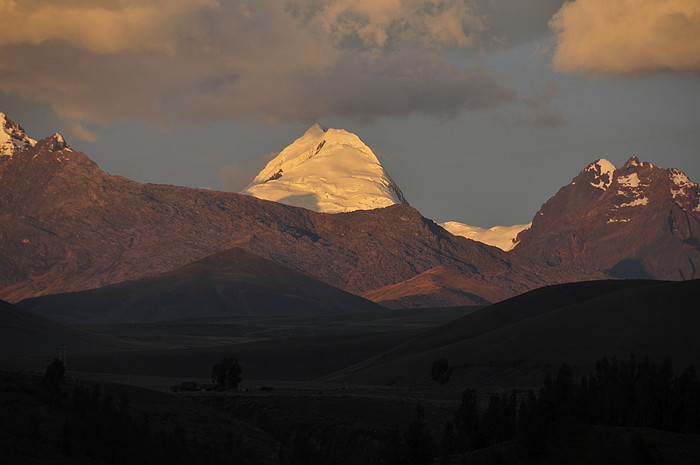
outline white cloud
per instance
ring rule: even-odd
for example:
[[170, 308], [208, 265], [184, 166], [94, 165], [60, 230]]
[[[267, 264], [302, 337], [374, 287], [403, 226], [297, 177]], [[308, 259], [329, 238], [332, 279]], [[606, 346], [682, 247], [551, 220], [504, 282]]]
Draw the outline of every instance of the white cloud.
[[692, 0], [577, 0], [565, 4], [551, 20], [550, 25], [557, 34], [557, 45], [553, 61], [556, 69], [592, 75], [637, 76], [668, 72], [679, 73], [686, 72], [700, 74], [700, 2]]

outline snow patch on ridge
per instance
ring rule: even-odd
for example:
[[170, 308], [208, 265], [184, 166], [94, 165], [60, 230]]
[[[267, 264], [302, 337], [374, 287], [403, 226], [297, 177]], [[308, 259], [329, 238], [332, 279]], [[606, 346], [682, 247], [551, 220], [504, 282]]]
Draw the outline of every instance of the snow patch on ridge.
[[678, 170], [674, 169], [669, 169], [669, 175], [675, 187], [671, 187], [671, 194], [674, 199], [681, 196], [688, 196], [687, 188], [689, 188], [698, 185], [691, 181], [684, 173]]
[[[646, 184], [641, 181], [637, 173], [632, 173], [625, 176], [619, 176], [617, 180], [619, 188], [617, 194], [626, 198], [624, 202], [619, 204], [615, 209], [630, 207], [647, 205], [649, 201], [648, 197], [645, 194], [644, 188], [649, 187], [649, 184]], [[632, 166], [637, 166], [644, 165], [638, 162]], [[628, 166], [630, 163], [628, 160]]]
[[616, 170], [616, 166], [609, 161], [601, 158], [590, 164], [583, 172], [590, 172], [594, 173], [594, 181], [589, 184], [592, 186], [604, 190], [605, 190], [612, 185], [614, 173]]
[[530, 228], [533, 223], [509, 226], [495, 226], [487, 229], [475, 226], [471, 226], [461, 223], [453, 221], [448, 221], [439, 225], [454, 235], [460, 236], [494, 246], [506, 251], [512, 250], [517, 245], [516, 238], [519, 233]]
[[630, 207], [647, 205], [649, 200], [647, 197], [643, 197], [635, 199], [631, 202], [626, 203], [619, 205], [620, 209], [622, 207]]
[[640, 186], [640, 180], [637, 173], [633, 173], [627, 176], [620, 176], [618, 179], [618, 184], [622, 186], [627, 187], [636, 188]]
[[328, 129], [315, 123], [298, 139], [279, 153], [241, 193], [264, 199], [326, 213], [335, 213], [380, 208], [399, 203], [407, 203], [403, 194], [382, 166], [374, 153], [358, 136], [341, 129]]

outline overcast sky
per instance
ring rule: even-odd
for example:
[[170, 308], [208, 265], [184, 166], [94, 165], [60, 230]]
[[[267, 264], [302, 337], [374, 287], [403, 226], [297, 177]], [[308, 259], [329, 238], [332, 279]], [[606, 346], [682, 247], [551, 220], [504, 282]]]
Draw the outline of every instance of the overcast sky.
[[594, 159], [607, 158], [619, 167], [632, 155], [660, 166], [679, 168], [695, 181], [700, 182], [700, 1], [692, 0], [509, 0], [56, 0], [0, 0], [0, 110], [22, 125], [35, 139], [60, 131], [74, 148], [85, 152], [107, 172], [140, 181], [239, 191], [254, 177], [268, 159], [298, 137], [314, 122], [354, 132], [370, 146], [411, 203], [427, 217], [440, 221], [453, 220], [480, 226], [528, 223], [542, 203]]

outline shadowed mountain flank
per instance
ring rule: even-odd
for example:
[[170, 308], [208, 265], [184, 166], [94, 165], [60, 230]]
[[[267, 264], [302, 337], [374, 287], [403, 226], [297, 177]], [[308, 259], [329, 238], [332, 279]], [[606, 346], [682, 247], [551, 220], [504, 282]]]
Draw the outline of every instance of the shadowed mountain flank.
[[22, 301], [21, 305], [44, 316], [67, 323], [82, 324], [117, 322], [137, 322], [242, 315], [294, 315], [381, 310], [381, 306], [239, 248], [233, 248], [201, 259], [170, 272], [91, 290], [32, 298]]
[[55, 355], [59, 346], [70, 348], [70, 354], [89, 352], [104, 352], [130, 348], [128, 344], [117, 341], [104, 336], [100, 336], [64, 325], [35, 314], [25, 309], [0, 300], [0, 353], [3, 358], [36, 356], [37, 355]]

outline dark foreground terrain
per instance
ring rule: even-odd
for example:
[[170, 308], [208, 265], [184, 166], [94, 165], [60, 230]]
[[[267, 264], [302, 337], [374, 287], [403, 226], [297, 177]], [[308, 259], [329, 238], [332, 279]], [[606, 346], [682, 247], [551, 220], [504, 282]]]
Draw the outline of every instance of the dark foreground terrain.
[[[398, 463], [700, 464], [700, 383], [693, 366], [700, 366], [698, 339], [700, 282], [601, 281], [546, 287], [491, 306], [399, 310], [296, 316], [246, 316], [155, 322], [65, 326], [6, 303], [0, 306], [3, 332], [0, 383], [0, 448], [11, 463], [172, 463], [389, 464]], [[210, 377], [213, 365], [228, 356], [239, 360], [243, 380], [236, 390], [218, 390]], [[66, 381], [49, 386], [41, 381], [59, 346], [67, 346]]]
[[583, 421], [567, 417], [530, 416], [527, 425], [515, 422], [524, 414], [512, 412], [510, 431], [506, 403], [493, 399], [519, 398], [526, 406], [529, 392], [478, 392], [475, 398], [473, 423], [459, 423], [471, 411], [458, 389], [441, 387], [413, 388], [370, 386], [307, 385], [265, 386], [252, 390], [173, 393], [71, 377], [54, 390], [42, 384], [42, 375], [0, 372], [0, 446], [7, 463], [44, 464], [48, 463], [241, 464], [403, 464], [415, 463], [540, 464], [696, 464], [700, 459], [699, 432], [667, 431], [662, 427], [624, 425], [624, 420], [599, 421], [591, 417]]

